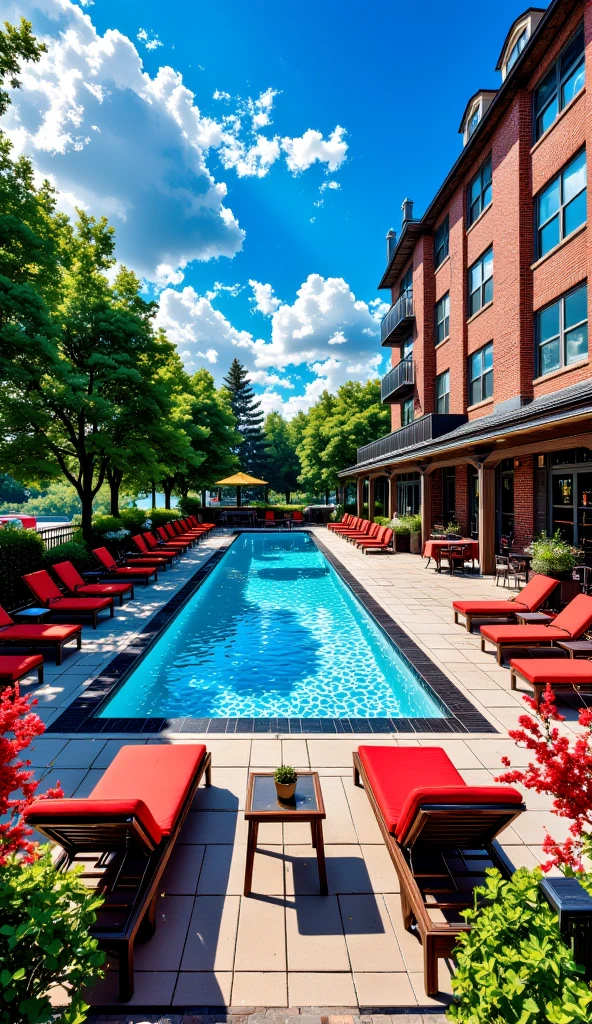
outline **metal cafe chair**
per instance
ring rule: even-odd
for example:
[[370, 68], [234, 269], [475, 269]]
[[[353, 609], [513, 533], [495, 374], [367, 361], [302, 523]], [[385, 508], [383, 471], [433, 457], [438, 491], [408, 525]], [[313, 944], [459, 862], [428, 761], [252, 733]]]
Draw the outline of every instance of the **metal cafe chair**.
[[576, 580], [581, 584], [582, 593], [589, 595], [592, 594], [592, 567], [585, 565], [574, 566], [572, 573], [572, 579]]
[[461, 572], [465, 572], [465, 563], [471, 561], [474, 570], [474, 560], [473, 551], [471, 545], [451, 544], [448, 548], [442, 551], [442, 560], [447, 560], [449, 564], [449, 571], [452, 576], [456, 565]]
[[508, 581], [510, 570], [510, 561], [508, 555], [495, 555], [495, 566], [496, 586], [500, 585], [498, 580], [502, 579], [504, 587]]
[[508, 582], [512, 581], [515, 587], [522, 586], [526, 584], [528, 577], [528, 561], [518, 556], [509, 555], [509, 562]]

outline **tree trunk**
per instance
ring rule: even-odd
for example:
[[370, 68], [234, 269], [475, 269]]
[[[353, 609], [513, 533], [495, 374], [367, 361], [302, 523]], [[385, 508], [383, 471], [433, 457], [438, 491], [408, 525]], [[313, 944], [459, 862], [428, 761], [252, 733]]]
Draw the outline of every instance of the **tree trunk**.
[[285, 493], [285, 501], [288, 506], [290, 504], [290, 500], [291, 494], [290, 490], [286, 490]]
[[110, 514], [115, 517], [119, 517], [119, 495], [123, 474], [121, 471], [115, 470], [107, 472], [108, 481], [110, 489]]
[[325, 504], [327, 505], [329, 504], [329, 500], [330, 494], [329, 490], [325, 490]]
[[201, 504], [202, 508], [206, 508], [206, 489], [202, 489], [201, 492]]
[[156, 485], [154, 481], [152, 481], [151, 490], [151, 494], [152, 508], [156, 508]]
[[171, 499], [172, 485], [167, 481], [163, 481], [163, 487], [165, 502], [165, 509], [170, 510], [171, 506]]
[[81, 527], [83, 540], [87, 542], [91, 541], [92, 525], [93, 500], [92, 485], [92, 472], [83, 474], [82, 485], [79, 492], [79, 496], [81, 500]]

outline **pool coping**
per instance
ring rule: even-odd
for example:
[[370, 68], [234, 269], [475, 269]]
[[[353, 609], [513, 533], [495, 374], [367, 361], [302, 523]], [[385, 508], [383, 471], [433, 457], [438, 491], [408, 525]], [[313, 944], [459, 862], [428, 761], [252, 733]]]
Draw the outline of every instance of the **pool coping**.
[[449, 718], [266, 718], [99, 718], [98, 714], [165, 631], [173, 619], [201, 586], [241, 533], [254, 531], [236, 529], [179, 590], [89, 685], [46, 729], [46, 733], [118, 735], [152, 735], [164, 732], [222, 734], [327, 734], [336, 736], [346, 734], [393, 734], [434, 733], [452, 735], [475, 733], [494, 734], [499, 732], [371, 595], [316, 534], [309, 530], [297, 532], [306, 532], [365, 609], [396, 646], [406, 662], [449, 713]]

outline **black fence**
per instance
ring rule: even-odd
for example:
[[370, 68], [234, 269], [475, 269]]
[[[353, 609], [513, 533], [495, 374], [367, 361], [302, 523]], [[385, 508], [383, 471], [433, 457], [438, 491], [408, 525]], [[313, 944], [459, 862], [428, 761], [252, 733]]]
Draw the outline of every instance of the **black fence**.
[[47, 550], [51, 550], [61, 544], [75, 540], [81, 540], [81, 527], [75, 524], [66, 523], [37, 528], [37, 532], [44, 542]]

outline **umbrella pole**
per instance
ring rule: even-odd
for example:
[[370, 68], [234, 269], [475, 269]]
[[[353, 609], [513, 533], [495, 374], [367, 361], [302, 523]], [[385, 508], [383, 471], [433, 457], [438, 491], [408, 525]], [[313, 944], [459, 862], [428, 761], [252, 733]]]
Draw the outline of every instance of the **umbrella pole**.
[[241, 488], [239, 484], [236, 489], [236, 500], [237, 508], [241, 508]]

